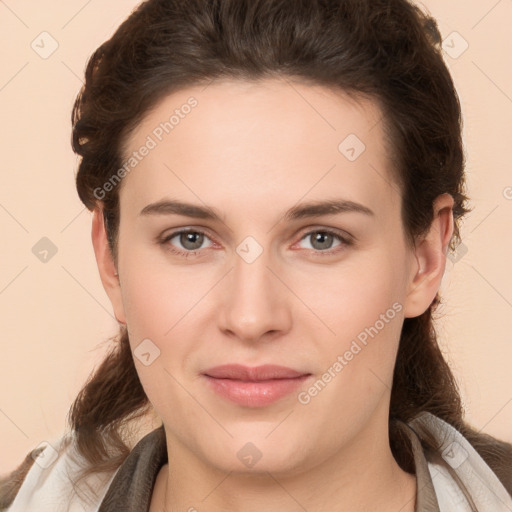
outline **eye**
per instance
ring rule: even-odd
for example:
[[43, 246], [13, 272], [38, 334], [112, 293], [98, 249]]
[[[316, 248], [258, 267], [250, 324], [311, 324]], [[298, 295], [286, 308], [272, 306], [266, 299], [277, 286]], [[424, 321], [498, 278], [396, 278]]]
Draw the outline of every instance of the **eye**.
[[[328, 229], [318, 229], [313, 231], [310, 231], [301, 238], [301, 241], [306, 240], [310, 240], [310, 246], [313, 250], [313, 251], [319, 255], [331, 255], [340, 251], [345, 247], [353, 244], [353, 242], [348, 235], [342, 235], [335, 231]], [[333, 240], [337, 240], [340, 242], [334, 247], [339, 247], [336, 249], [332, 249]]]
[[[205, 239], [209, 239], [205, 233], [197, 230], [188, 229], [174, 232], [165, 237], [161, 240], [161, 244], [166, 246], [170, 251], [181, 256], [187, 257], [191, 255], [195, 256], [203, 244]], [[179, 250], [170, 241], [176, 238], [177, 242], [186, 250]]]

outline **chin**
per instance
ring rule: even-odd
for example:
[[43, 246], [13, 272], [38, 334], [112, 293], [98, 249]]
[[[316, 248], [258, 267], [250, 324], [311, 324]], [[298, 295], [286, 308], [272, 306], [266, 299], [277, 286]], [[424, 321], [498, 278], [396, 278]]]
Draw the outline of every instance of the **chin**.
[[247, 436], [242, 439], [238, 438], [237, 440], [230, 439], [228, 444], [212, 443], [204, 447], [203, 455], [210, 464], [225, 472], [250, 475], [271, 473], [276, 476], [280, 474], [289, 475], [301, 473], [307, 463], [304, 456], [304, 449], [298, 450], [298, 444], [284, 446], [280, 439], [271, 442], [263, 436], [256, 438]]

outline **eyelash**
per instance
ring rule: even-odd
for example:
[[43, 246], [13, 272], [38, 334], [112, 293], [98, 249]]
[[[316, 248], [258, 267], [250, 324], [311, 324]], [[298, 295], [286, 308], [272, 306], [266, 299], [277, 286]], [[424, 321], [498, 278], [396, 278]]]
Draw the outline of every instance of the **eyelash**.
[[[354, 241], [348, 237], [342, 236], [339, 232], [325, 228], [312, 230], [306, 233], [300, 238], [299, 242], [312, 235], [312, 234], [319, 233], [331, 235], [339, 240], [342, 243], [335, 249], [321, 251], [312, 249], [313, 254], [320, 257], [327, 256], [331, 256], [338, 253], [345, 247], [349, 247], [353, 245]], [[159, 243], [172, 253], [187, 258], [192, 256], [196, 256], [203, 250], [201, 249], [188, 251], [182, 251], [177, 249], [169, 243], [170, 240], [184, 233], [191, 233], [204, 235], [205, 237], [210, 238], [207, 233], [198, 229], [184, 229], [175, 231], [159, 240]]]

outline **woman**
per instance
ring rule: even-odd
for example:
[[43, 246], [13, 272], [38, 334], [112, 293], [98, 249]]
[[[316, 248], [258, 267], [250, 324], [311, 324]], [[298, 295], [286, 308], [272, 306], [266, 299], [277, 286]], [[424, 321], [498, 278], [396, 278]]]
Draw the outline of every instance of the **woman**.
[[[3, 508], [12, 512], [36, 510], [211, 510], [467, 511], [512, 510], [512, 446], [477, 431], [467, 424], [454, 378], [437, 345], [432, 318], [449, 248], [457, 247], [460, 220], [466, 212], [460, 104], [442, 55], [436, 22], [406, 0], [192, 0], [150, 0], [142, 4], [89, 59], [85, 84], [73, 110], [73, 148], [81, 157], [76, 183], [80, 198], [93, 213], [92, 238], [100, 275], [121, 329], [115, 347], [82, 390], [70, 410], [70, 432], [56, 444], [31, 455], [2, 485]], [[131, 423], [154, 410], [163, 423], [130, 450], [126, 443]]]

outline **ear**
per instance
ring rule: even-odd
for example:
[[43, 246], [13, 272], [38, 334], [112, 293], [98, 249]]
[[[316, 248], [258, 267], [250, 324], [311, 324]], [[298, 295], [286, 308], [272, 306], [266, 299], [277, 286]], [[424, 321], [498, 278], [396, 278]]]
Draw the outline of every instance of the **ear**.
[[96, 207], [93, 212], [92, 227], [92, 241], [96, 259], [102, 283], [105, 290], [112, 304], [117, 321], [126, 325], [126, 321], [122, 297], [120, 282], [109, 245], [104, 222], [103, 211], [100, 207]]
[[454, 200], [450, 194], [446, 193], [437, 197], [433, 206], [434, 216], [430, 227], [426, 235], [422, 236], [416, 245], [414, 251], [416, 263], [412, 268], [407, 296], [404, 309], [405, 318], [418, 316], [426, 311], [433, 301], [440, 287], [446, 266], [446, 256], [454, 228], [453, 209]]

